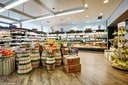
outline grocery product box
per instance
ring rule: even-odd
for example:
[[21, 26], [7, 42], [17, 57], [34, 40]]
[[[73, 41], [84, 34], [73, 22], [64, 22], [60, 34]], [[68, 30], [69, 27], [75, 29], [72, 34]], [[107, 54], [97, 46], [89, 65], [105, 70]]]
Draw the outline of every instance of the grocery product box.
[[80, 64], [80, 57], [76, 55], [64, 55], [63, 57], [63, 61], [64, 65], [71, 65]]
[[68, 73], [76, 73], [81, 72], [81, 64], [77, 64], [75, 65], [64, 65], [64, 71]]

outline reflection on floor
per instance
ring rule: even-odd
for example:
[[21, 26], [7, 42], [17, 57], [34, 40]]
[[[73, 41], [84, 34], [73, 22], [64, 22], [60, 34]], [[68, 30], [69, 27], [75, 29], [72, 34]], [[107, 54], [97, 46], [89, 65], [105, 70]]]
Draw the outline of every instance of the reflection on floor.
[[62, 67], [59, 68], [53, 71], [48, 72], [48, 71], [41, 67], [37, 69], [34, 69], [31, 73], [23, 75], [18, 75], [15, 71], [12, 75], [6, 76], [0, 76], [0, 85], [128, 85], [128, 72], [126, 71], [122, 71], [111, 67], [111, 65], [105, 58], [103, 53], [99, 52], [94, 52], [82, 51], [78, 53], [81, 59], [82, 70], [81, 73], [75, 74], [69, 74], [62, 71]]

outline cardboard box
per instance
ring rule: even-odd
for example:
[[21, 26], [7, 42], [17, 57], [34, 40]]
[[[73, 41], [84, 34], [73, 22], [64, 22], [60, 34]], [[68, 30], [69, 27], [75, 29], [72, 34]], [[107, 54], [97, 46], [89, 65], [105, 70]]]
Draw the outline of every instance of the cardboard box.
[[64, 65], [64, 71], [68, 73], [76, 73], [81, 72], [81, 64], [76, 64], [78, 65]]
[[80, 64], [80, 57], [76, 55], [67, 55], [63, 56], [63, 61], [64, 65], [71, 65]]

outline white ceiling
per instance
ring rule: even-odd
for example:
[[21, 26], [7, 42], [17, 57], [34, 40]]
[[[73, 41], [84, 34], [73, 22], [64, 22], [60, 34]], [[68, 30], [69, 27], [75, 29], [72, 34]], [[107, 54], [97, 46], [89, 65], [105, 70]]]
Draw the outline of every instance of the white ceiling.
[[[37, 16], [46, 15], [44, 14], [49, 14], [49, 12], [45, 9], [36, 3], [32, 0], [30, 0], [24, 4], [24, 12], [35, 17]], [[20, 5], [14, 8], [18, 10], [23, 11], [23, 4]]]
[[[71, 9], [83, 6], [83, 0], [41, 0], [42, 2], [46, 4], [46, 6], [47, 6], [52, 10], [55, 12], [59, 12], [58, 11]], [[56, 9], [51, 9], [54, 8]]]
[[[100, 13], [103, 13], [103, 20], [109, 19], [108, 18], [118, 6], [121, 2], [123, 0], [109, 0], [109, 3], [105, 4], [103, 4], [103, 0], [30, 0], [24, 4], [22, 4], [16, 7], [13, 8], [17, 10], [18, 10], [26, 14], [30, 15], [34, 17], [42, 16], [43, 15], [52, 14], [51, 12], [44, 7], [42, 6], [44, 5], [39, 5], [37, 2], [39, 1], [44, 4], [47, 8], [51, 10], [55, 13], [56, 12], [60, 12], [60, 11], [72, 9], [80, 7], [84, 7], [85, 2], [87, 5], [88, 3], [88, 9], [85, 9], [85, 11], [80, 13], [73, 14], [62, 16], [42, 20], [31, 22], [32, 23], [39, 25], [45, 24], [50, 25], [64, 24], [71, 23], [83, 23], [91, 21], [95, 21]], [[25, 20], [30, 19], [32, 18], [10, 11], [5, 11], [7, 12], [0, 13], [0, 15], [1, 15], [15, 19], [20, 20]], [[10, 0], [0, 0], [0, 3], [5, 4], [9, 1], [12, 1]], [[88, 15], [90, 17], [85, 17]], [[67, 19], [70, 18], [70, 20]], [[50, 21], [49, 22], [49, 23], [46, 22]]]

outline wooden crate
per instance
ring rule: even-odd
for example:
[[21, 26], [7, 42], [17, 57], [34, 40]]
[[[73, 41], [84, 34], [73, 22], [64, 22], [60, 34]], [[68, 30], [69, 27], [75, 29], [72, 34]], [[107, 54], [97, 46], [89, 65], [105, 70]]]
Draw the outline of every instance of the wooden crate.
[[63, 61], [64, 65], [71, 65], [80, 64], [80, 57], [76, 55], [67, 55], [63, 56]]
[[6, 58], [0, 59], [0, 75], [8, 75], [12, 73], [15, 69], [15, 57], [9, 57], [11, 58]]

